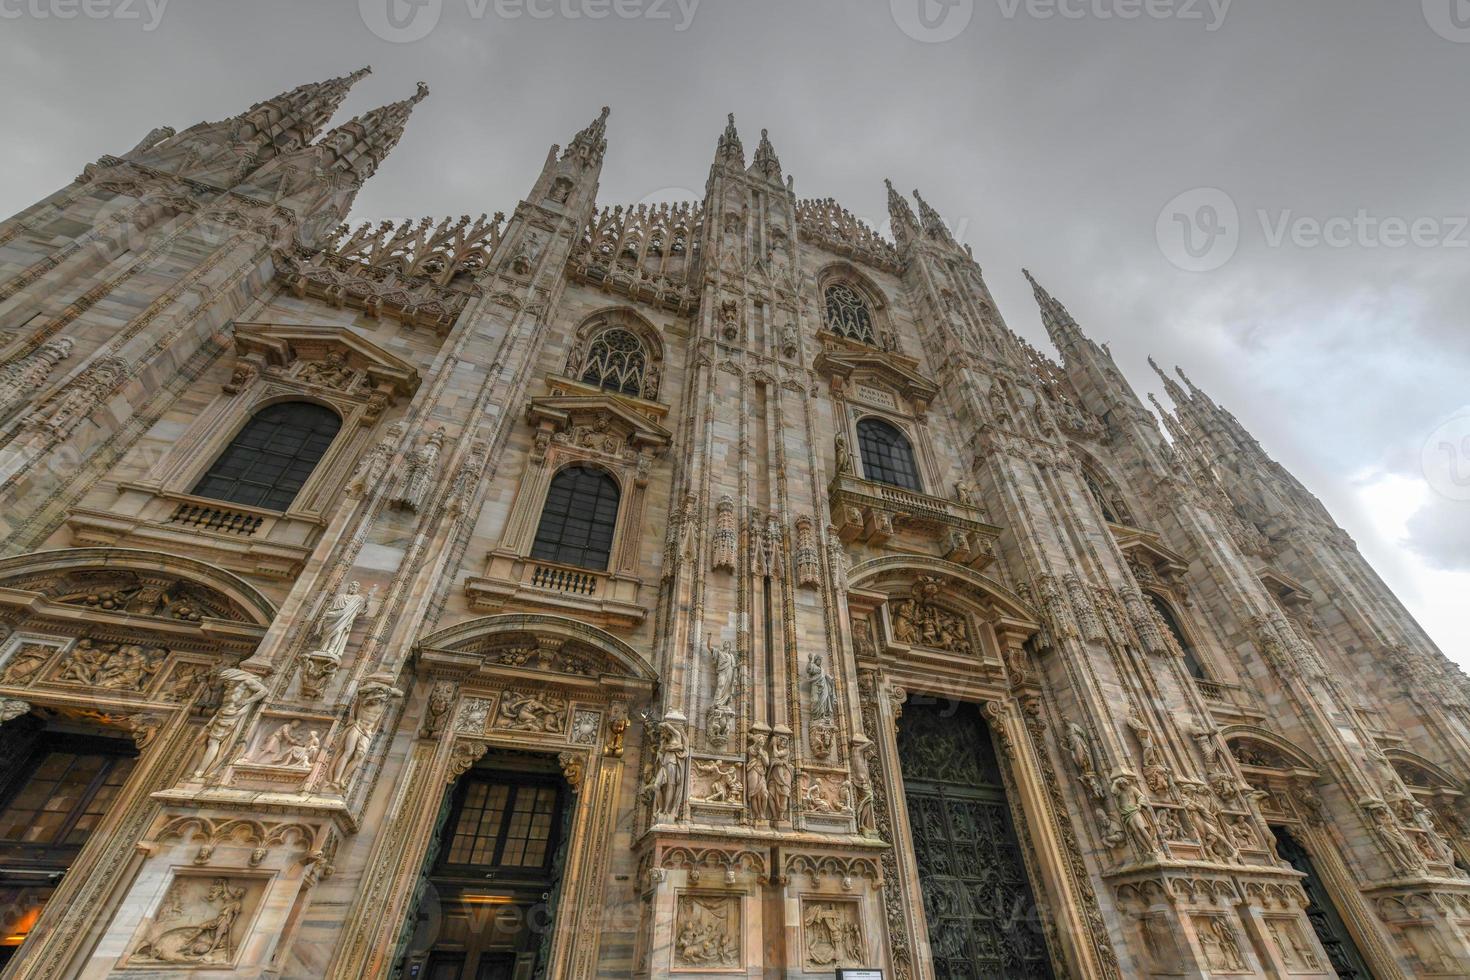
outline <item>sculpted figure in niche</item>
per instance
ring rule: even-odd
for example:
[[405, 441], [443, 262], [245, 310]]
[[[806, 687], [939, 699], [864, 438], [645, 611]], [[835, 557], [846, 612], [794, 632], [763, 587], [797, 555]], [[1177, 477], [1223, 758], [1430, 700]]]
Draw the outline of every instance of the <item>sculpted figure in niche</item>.
[[391, 700], [402, 695], [397, 689], [378, 683], [370, 683], [360, 690], [354, 708], [351, 722], [343, 734], [340, 752], [332, 771], [331, 784], [342, 789], [355, 773], [366, 756], [369, 747], [379, 729]]
[[813, 652], [809, 657], [805, 671], [805, 678], [810, 687], [811, 707], [811, 716], [814, 720], [823, 721], [829, 720], [834, 716], [836, 704], [834, 680], [826, 669], [821, 652]]
[[1120, 822], [1142, 857], [1153, 859], [1167, 852], [1153, 822], [1151, 810], [1134, 776], [1123, 772], [1113, 779], [1113, 790], [1117, 800]]
[[240, 731], [252, 706], [265, 698], [268, 692], [264, 684], [255, 676], [237, 668], [226, 668], [219, 673], [226, 686], [220, 706], [205, 728], [205, 749], [200, 764], [193, 775], [199, 779], [215, 766], [226, 743], [230, 742]]
[[732, 641], [727, 640], [716, 647], [712, 638], [708, 642], [707, 649], [712, 663], [714, 679], [714, 689], [712, 704], [717, 707], [728, 707], [733, 703], [736, 677], [737, 661], [735, 646]]
[[769, 801], [769, 817], [774, 822], [783, 819], [788, 812], [794, 781], [794, 770], [790, 760], [790, 751], [789, 738], [783, 735], [775, 735], [771, 738], [770, 747], [771, 760], [767, 777], [767, 789]]
[[688, 752], [683, 732], [673, 722], [665, 720], [657, 725], [658, 751], [656, 767], [652, 780], [643, 790], [643, 795], [652, 802], [655, 816], [666, 816], [677, 815], [683, 802], [684, 786], [684, 767]]
[[350, 634], [356, 619], [368, 609], [370, 598], [361, 594], [360, 582], [352, 581], [344, 592], [334, 596], [322, 613], [313, 635], [319, 640], [319, 645], [309, 656], [333, 660], [340, 663], [345, 653]]
[[770, 797], [767, 787], [767, 780], [770, 763], [770, 758], [766, 745], [766, 736], [759, 733], [751, 733], [749, 742], [746, 767], [746, 790], [747, 810], [752, 820], [768, 819], [770, 801]]

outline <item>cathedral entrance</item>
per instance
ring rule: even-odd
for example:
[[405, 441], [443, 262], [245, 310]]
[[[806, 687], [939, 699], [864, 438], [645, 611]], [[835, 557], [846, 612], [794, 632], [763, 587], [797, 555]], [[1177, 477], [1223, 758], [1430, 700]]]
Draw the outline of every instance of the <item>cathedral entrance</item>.
[[567, 835], [571, 794], [553, 756], [509, 751], [491, 754], [462, 777], [451, 792], [435, 842], [430, 849], [410, 947], [397, 975], [408, 980], [537, 980], [544, 977]]
[[131, 774], [136, 756], [132, 742], [46, 728], [33, 714], [6, 724], [0, 746], [0, 894], [0, 968], [7, 964], [22, 945], [61, 880]]
[[989, 729], [975, 704], [911, 703], [904, 707], [897, 743], [936, 980], [1050, 979], [1053, 975], [1042, 927], [1042, 916], [1027, 876]]
[[1301, 882], [1309, 899], [1307, 916], [1335, 971], [1342, 980], [1372, 980], [1373, 976], [1363, 960], [1315, 869], [1308, 851], [1290, 831], [1283, 827], [1274, 826], [1270, 828], [1277, 839], [1277, 851], [1294, 869], [1307, 875]]

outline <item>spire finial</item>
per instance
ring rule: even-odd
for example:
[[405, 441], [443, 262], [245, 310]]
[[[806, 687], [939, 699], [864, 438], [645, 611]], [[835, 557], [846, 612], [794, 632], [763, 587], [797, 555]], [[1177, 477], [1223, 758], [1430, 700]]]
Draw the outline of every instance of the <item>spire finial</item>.
[[769, 139], [769, 130], [762, 128], [761, 133], [761, 138], [752, 163], [752, 169], [768, 178], [779, 182], [781, 178], [781, 164]]
[[736, 128], [735, 114], [731, 111], [727, 117], [727, 125], [719, 141], [717, 149], [717, 157], [720, 162], [744, 167], [744, 158], [743, 147]]

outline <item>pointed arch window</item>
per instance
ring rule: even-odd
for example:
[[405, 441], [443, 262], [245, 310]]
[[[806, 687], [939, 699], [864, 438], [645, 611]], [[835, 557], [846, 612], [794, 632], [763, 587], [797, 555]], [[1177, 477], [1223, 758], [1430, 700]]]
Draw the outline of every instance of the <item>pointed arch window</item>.
[[532, 558], [601, 571], [608, 568], [620, 499], [618, 483], [603, 469], [585, 465], [572, 465], [563, 469], [552, 479], [543, 508], [532, 550]]
[[1116, 524], [1125, 523], [1120, 520], [1116, 511], [1110, 503], [1101, 483], [1096, 476], [1090, 469], [1083, 467], [1081, 471], [1086, 485], [1099, 507], [1106, 521]]
[[923, 492], [911, 443], [896, 427], [885, 421], [875, 418], [865, 418], [858, 423], [858, 438], [865, 479], [919, 492]]
[[341, 418], [331, 409], [309, 402], [284, 402], [268, 406], [255, 414], [239, 432], [192, 490], [195, 495], [238, 504], [284, 511], [290, 506], [340, 430]]
[[836, 282], [827, 287], [824, 294], [826, 327], [833, 332], [853, 340], [876, 346], [876, 339], [871, 304], [861, 292], [846, 282]]
[[603, 389], [635, 397], [644, 397], [648, 386], [647, 355], [641, 342], [632, 332], [619, 328], [610, 328], [596, 335], [588, 349], [581, 379], [585, 383], [595, 385]]
[[1187, 671], [1197, 680], [1210, 680], [1186, 638], [1172, 605], [1156, 593], [1146, 592], [1147, 597], [1165, 626], [1183, 653]]

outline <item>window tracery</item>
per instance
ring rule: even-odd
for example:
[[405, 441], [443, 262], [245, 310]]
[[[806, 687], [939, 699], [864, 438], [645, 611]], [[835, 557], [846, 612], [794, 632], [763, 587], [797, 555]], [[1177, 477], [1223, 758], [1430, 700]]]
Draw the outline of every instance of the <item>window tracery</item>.
[[655, 331], [645, 321], [628, 311], [613, 311], [592, 318], [579, 330], [568, 357], [565, 375], [609, 392], [655, 401], [659, 393], [662, 356], [662, 348]]
[[824, 291], [825, 307], [825, 325], [827, 329], [841, 336], [875, 346], [877, 342], [871, 305], [863, 293], [846, 282], [838, 281], [828, 285]]

